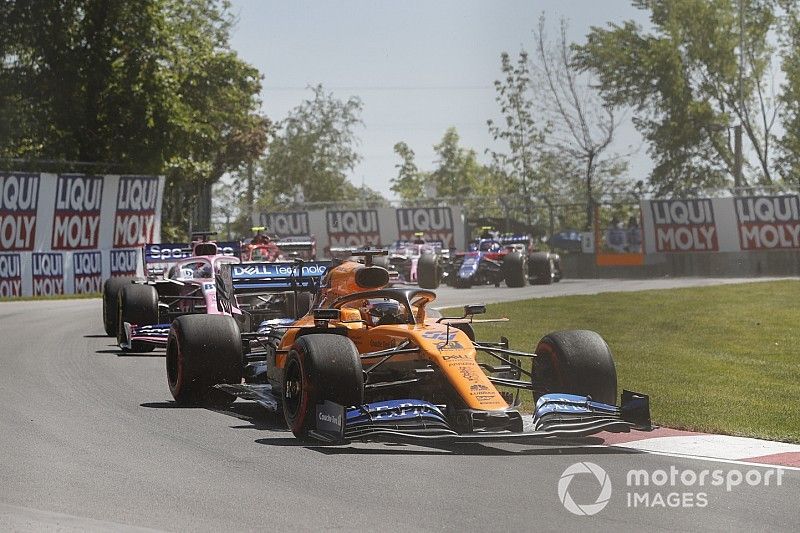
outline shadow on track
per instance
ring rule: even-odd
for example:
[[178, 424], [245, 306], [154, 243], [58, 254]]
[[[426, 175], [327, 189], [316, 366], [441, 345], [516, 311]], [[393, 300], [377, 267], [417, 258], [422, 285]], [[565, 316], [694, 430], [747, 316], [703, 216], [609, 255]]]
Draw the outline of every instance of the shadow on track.
[[119, 357], [135, 357], [150, 358], [155, 357], [162, 358], [166, 357], [164, 352], [144, 352], [140, 353], [136, 352], [125, 352], [117, 348], [110, 348], [108, 349], [96, 350], [94, 353], [102, 355], [111, 354], [115, 355]]
[[263, 445], [284, 447], [299, 446], [327, 455], [395, 455], [476, 456], [560, 456], [583, 455], [631, 455], [644, 453], [638, 450], [593, 445], [589, 443], [550, 443], [534, 448], [529, 447], [519, 450], [511, 450], [478, 443], [447, 444], [421, 443], [408, 444], [385, 442], [371, 442], [372, 447], [368, 448], [356, 447], [367, 443], [358, 442], [353, 444], [335, 445], [323, 445], [304, 443], [292, 437], [278, 438], [259, 438], [255, 442]]
[[517, 449], [506, 449], [498, 446], [509, 445], [501, 442], [489, 444], [481, 443], [450, 443], [418, 442], [409, 443], [373, 441], [366, 442], [356, 441], [350, 444], [328, 445], [316, 442], [301, 441], [295, 438], [289, 431], [281, 413], [273, 413], [256, 403], [247, 401], [236, 402], [225, 408], [212, 408], [200, 405], [194, 406], [180, 405], [173, 401], [166, 402], [148, 402], [140, 404], [140, 407], [158, 409], [205, 409], [238, 419], [246, 424], [229, 426], [233, 429], [250, 429], [271, 432], [282, 435], [255, 439], [256, 443], [268, 446], [285, 447], [302, 447], [326, 455], [437, 455], [470, 456], [550, 456], [591, 455], [631, 455], [644, 453], [638, 450], [604, 445], [603, 439], [596, 437], [589, 437], [559, 441], [543, 439], [541, 443], [534, 445], [516, 443], [512, 445]]

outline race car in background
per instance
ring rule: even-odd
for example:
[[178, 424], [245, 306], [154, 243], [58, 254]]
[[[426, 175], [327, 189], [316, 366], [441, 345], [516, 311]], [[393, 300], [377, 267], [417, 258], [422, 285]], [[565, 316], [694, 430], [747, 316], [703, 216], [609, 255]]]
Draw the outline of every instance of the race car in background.
[[296, 258], [307, 260], [316, 260], [316, 240], [314, 236], [295, 236], [280, 238], [273, 238], [263, 233], [265, 227], [252, 227], [255, 235], [242, 245], [242, 261], [278, 261]]
[[560, 281], [562, 277], [559, 255], [554, 253], [538, 251], [533, 238], [528, 235], [497, 234], [492, 236], [478, 239], [470, 243], [468, 251], [455, 254], [451, 260], [444, 264], [443, 281], [450, 286], [466, 288], [476, 285], [493, 284], [498, 288], [503, 280], [508, 287], [516, 288], [525, 286], [529, 282], [535, 284], [547, 284]]
[[[120, 348], [127, 351], [149, 351], [156, 347], [166, 347], [171, 323], [174, 318], [191, 314], [234, 316], [242, 330], [249, 331], [263, 322], [274, 324], [290, 322], [306, 314], [319, 287], [319, 281], [330, 263], [325, 261], [305, 262], [301, 260], [278, 262], [257, 262], [243, 263], [226, 261], [218, 258], [211, 278], [204, 278], [200, 281], [206, 304], [188, 313], [161, 313], [162, 323], [151, 325], [139, 325], [123, 322], [120, 329], [121, 333], [119, 341]], [[220, 279], [227, 279], [223, 272], [228, 273], [232, 271], [238, 283], [226, 285]]]
[[400, 280], [405, 283], [417, 283], [420, 287], [430, 289], [437, 289], [441, 281], [441, 265], [449, 260], [450, 250], [443, 247], [442, 241], [425, 241], [423, 232], [417, 232], [413, 240], [397, 240], [389, 247], [385, 265], [381, 264], [380, 266], [389, 266], [399, 274]]
[[[215, 234], [208, 232], [195, 232], [192, 243], [174, 243], [148, 244], [143, 247], [143, 259], [146, 277], [142, 279], [128, 278], [109, 278], [103, 286], [103, 319], [105, 332], [109, 335], [122, 339], [124, 322], [140, 326], [161, 324], [181, 314], [202, 313], [214, 305], [214, 274], [222, 263], [240, 263], [240, 244], [236, 242], [215, 242], [208, 239]], [[153, 348], [145, 344], [136, 344], [134, 348], [148, 351]]]
[[[544, 438], [585, 436], [602, 430], [621, 432], [650, 429], [649, 400], [645, 395], [623, 391], [621, 406], [617, 408], [617, 379], [613, 358], [607, 344], [597, 333], [583, 330], [554, 332], [541, 338], [534, 354], [511, 350], [506, 339], [495, 342], [477, 342], [471, 324], [486, 310], [484, 305], [465, 305], [463, 316], [446, 318], [429, 310], [436, 293], [420, 288], [387, 288], [389, 277], [386, 269], [372, 264], [372, 257], [386, 251], [360, 251], [366, 262], [343, 261], [330, 267], [323, 277], [312, 311], [295, 321], [263, 322], [252, 333], [242, 329], [248, 310], [229, 315], [188, 315], [177, 318], [171, 326], [167, 351], [167, 377], [172, 396], [179, 405], [225, 405], [239, 397], [255, 401], [273, 411], [281, 412], [296, 438], [334, 444], [360, 440], [427, 442], [535, 441]], [[248, 271], [246, 265], [225, 265], [221, 283], [233, 294], [241, 284], [259, 285], [276, 282], [269, 272]], [[519, 391], [531, 391], [536, 402], [531, 426], [525, 431], [519, 401]], [[477, 351], [490, 355], [497, 363], [478, 362]], [[532, 365], [524, 369], [520, 358], [532, 359]], [[498, 386], [516, 389], [516, 394], [499, 391]], [[225, 301], [233, 308], [238, 305], [235, 298]]]

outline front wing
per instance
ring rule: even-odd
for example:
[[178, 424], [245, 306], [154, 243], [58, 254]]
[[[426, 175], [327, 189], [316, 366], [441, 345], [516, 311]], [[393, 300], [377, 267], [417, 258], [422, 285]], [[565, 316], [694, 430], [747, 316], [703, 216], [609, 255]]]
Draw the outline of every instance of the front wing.
[[170, 324], [145, 325], [141, 326], [133, 325], [127, 322], [123, 322], [123, 337], [119, 343], [120, 348], [132, 351], [134, 342], [137, 343], [151, 344], [157, 347], [166, 347], [168, 342], [170, 328]]
[[547, 438], [585, 437], [602, 431], [617, 432], [628, 432], [632, 430], [650, 431], [651, 427], [648, 396], [624, 390], [621, 407], [596, 402], [587, 397], [565, 394], [544, 394], [537, 402], [530, 430], [521, 432], [484, 430], [478, 430], [467, 433], [458, 433], [451, 428], [445, 415], [438, 406], [419, 400], [394, 400], [374, 403], [346, 409], [339, 405], [328, 401], [317, 406], [316, 415], [317, 427], [309, 435], [325, 443], [343, 443], [355, 440], [366, 440], [400, 442], [532, 442]]

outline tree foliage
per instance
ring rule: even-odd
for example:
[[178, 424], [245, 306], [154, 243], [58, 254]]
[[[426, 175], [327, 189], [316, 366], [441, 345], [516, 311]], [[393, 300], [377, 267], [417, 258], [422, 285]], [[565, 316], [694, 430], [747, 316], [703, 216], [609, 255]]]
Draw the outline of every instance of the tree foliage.
[[391, 190], [395, 193], [403, 200], [419, 200], [425, 197], [426, 189], [426, 184], [428, 180], [427, 175], [419, 170], [415, 160], [415, 153], [406, 143], [401, 141], [395, 144], [393, 148], [395, 153], [402, 161], [394, 166], [398, 169], [398, 174], [396, 178], [391, 179]]
[[592, 227], [594, 205], [615, 182], [627, 166], [616, 154], [611, 153], [612, 145], [619, 122], [614, 107], [603, 102], [591, 78], [580, 74], [574, 64], [573, 50], [567, 39], [567, 22], [562, 18], [557, 39], [552, 42], [547, 38], [545, 17], [541, 15], [538, 28], [534, 32], [534, 55], [532, 61], [532, 89], [537, 97], [530, 95], [542, 115], [547, 118], [548, 126], [543, 142], [549, 154], [548, 161], [561, 160], [561, 170], [556, 169], [548, 186], [567, 190], [573, 201], [583, 201], [586, 206], [586, 216], [582, 225], [587, 229]]
[[531, 67], [527, 52], [522, 50], [515, 64], [507, 52], [501, 53], [501, 68], [504, 79], [495, 81], [496, 97], [503, 119], [500, 124], [491, 119], [487, 121], [490, 133], [494, 140], [505, 144], [505, 151], [491, 151], [496, 167], [502, 170], [511, 182], [517, 184], [516, 190], [520, 191], [527, 225], [531, 223], [531, 214], [527, 206], [533, 201], [533, 195], [548, 195], [553, 191], [548, 181], [549, 177], [536, 172], [537, 163], [541, 160], [546, 126], [541, 121], [537, 122], [533, 96], [531, 92]]
[[123, 3], [103, 0], [0, 2], [0, 54], [3, 66], [0, 77], [0, 158], [64, 161], [55, 170], [74, 169], [73, 161], [104, 164], [109, 171], [167, 174], [163, 227], [166, 234], [184, 231], [197, 197], [222, 175], [263, 151], [267, 124], [258, 114], [261, 75], [232, 52], [227, 41], [232, 23], [225, 0], [131, 0]]
[[356, 149], [358, 141], [354, 130], [362, 124], [360, 116], [362, 104], [358, 98], [352, 97], [345, 101], [339, 100], [318, 85], [312, 88], [313, 95], [292, 110], [287, 117], [278, 123], [274, 135], [268, 144], [266, 155], [261, 162], [261, 179], [259, 205], [263, 208], [271, 208], [300, 200], [308, 202], [354, 201], [362, 198], [362, 193], [375, 199], [376, 192], [354, 186], [347, 178], [347, 173], [353, 170], [361, 158]]
[[[728, 0], [635, 0], [633, 5], [650, 12], [651, 32], [630, 21], [592, 29], [585, 45], [575, 46], [575, 64], [581, 69], [595, 73], [607, 102], [612, 105], [629, 105], [635, 110], [634, 123], [649, 145], [649, 152], [656, 165], [650, 178], [656, 192], [662, 194], [692, 193], [701, 188], [728, 186], [735, 171], [733, 125], [742, 123], [752, 156], [745, 169], [747, 183], [768, 185], [774, 182], [775, 140], [774, 128], [779, 111], [778, 100], [770, 95], [769, 88], [775, 86], [772, 39], [768, 38], [778, 22], [774, 0], [742, 0], [743, 8], [740, 19], [737, 3]], [[743, 55], [743, 74], [740, 80], [740, 51]], [[743, 39], [740, 47], [740, 22]]]

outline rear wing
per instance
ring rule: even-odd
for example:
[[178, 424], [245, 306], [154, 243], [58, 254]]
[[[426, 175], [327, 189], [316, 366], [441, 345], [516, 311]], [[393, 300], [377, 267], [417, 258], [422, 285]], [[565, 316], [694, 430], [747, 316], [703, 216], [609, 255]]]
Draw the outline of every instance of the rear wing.
[[532, 240], [531, 235], [504, 235], [500, 237], [500, 241], [502, 245], [520, 243], [525, 244], [529, 244]]
[[220, 272], [223, 282], [235, 292], [274, 291], [299, 290], [317, 290], [322, 277], [331, 266], [331, 261], [314, 261], [312, 262], [271, 262], [232, 264], [221, 265]]
[[[155, 244], [147, 244], [142, 248], [144, 266], [148, 276], [154, 276], [163, 274], [170, 267], [180, 260], [196, 255], [193, 249], [193, 243], [159, 243]], [[210, 243], [212, 242], [196, 243], [208, 247], [207, 251], [211, 251], [210, 247], [214, 247], [214, 251], [219, 255], [241, 257], [241, 244], [237, 241]]]
[[220, 265], [220, 269], [216, 277], [217, 299], [217, 304], [220, 311], [230, 313], [234, 305], [233, 294], [260, 293], [291, 291], [317, 292], [320, 287], [322, 278], [331, 266], [332, 261], [322, 261], [304, 262], [270, 262], [231, 264]]
[[316, 241], [310, 237], [287, 237], [274, 241], [277, 246], [284, 252], [305, 251], [316, 251]]

